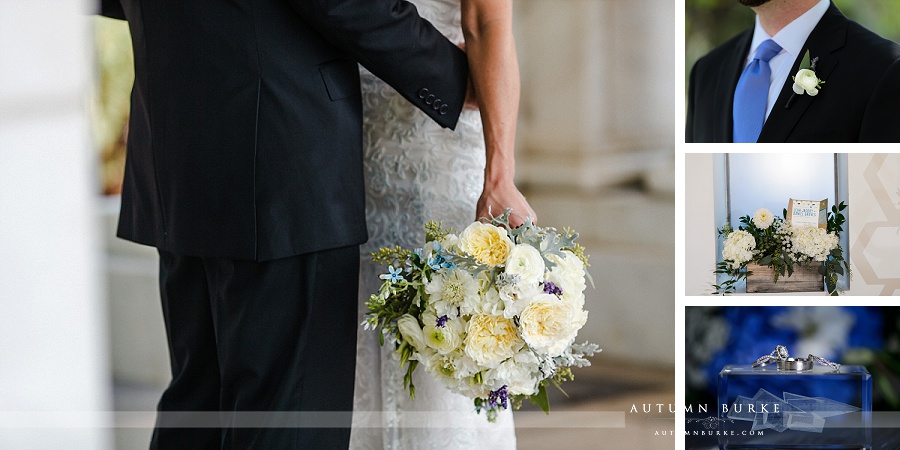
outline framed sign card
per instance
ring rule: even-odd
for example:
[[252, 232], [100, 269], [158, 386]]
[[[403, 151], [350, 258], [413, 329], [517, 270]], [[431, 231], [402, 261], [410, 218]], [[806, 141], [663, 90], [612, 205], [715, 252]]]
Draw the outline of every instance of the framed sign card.
[[787, 211], [786, 221], [792, 226], [816, 226], [820, 228], [827, 228], [827, 223], [828, 199], [818, 201], [790, 199]]

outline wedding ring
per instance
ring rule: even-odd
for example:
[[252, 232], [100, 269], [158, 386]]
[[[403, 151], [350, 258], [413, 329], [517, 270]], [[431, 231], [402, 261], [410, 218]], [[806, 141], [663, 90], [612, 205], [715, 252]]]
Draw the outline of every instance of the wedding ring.
[[759, 368], [775, 362], [778, 370], [797, 372], [811, 370], [815, 363], [830, 367], [836, 371], [840, 370], [840, 364], [831, 361], [821, 357], [809, 354], [807, 358], [791, 358], [786, 347], [779, 344], [769, 355], [765, 355], [759, 358], [752, 364], [751, 368]]

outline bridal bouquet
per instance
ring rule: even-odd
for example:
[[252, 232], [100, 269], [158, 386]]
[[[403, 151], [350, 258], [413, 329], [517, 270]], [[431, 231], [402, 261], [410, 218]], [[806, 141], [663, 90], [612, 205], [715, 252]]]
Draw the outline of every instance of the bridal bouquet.
[[523, 398], [529, 398], [545, 411], [549, 410], [545, 387], [573, 379], [571, 368], [591, 365], [586, 358], [599, 350], [596, 344], [574, 344], [576, 334], [586, 322], [587, 312], [583, 309], [587, 259], [582, 247], [574, 242], [578, 234], [568, 229], [561, 231], [528, 223], [514, 229], [509, 227], [507, 212], [489, 221], [471, 223], [459, 236], [433, 222], [426, 224], [426, 243], [420, 249], [383, 248], [373, 254], [374, 260], [389, 266], [382, 285], [366, 304], [369, 310], [363, 325], [366, 329], [380, 329], [380, 341], [383, 346], [387, 335], [396, 349], [400, 365], [406, 367], [404, 384], [413, 399], [416, 391], [411, 376], [419, 365], [451, 390], [474, 399], [475, 411], [485, 410], [489, 421], [493, 421], [500, 410], [520, 406]]
[[[775, 217], [766, 207], [756, 211], [753, 217], [745, 216], [740, 219], [741, 225], [738, 230], [734, 230], [728, 225], [719, 230], [719, 234], [725, 238], [722, 253], [723, 261], [718, 263], [714, 273], [729, 275], [729, 279], [720, 285], [714, 285], [715, 294], [732, 293], [737, 281], [748, 276], [747, 264], [754, 263], [774, 269], [774, 282], [778, 281], [779, 277], [793, 274], [795, 264], [818, 265], [818, 273], [824, 277], [826, 286], [830, 295], [838, 295], [836, 286], [838, 276], [850, 271], [849, 263], [844, 259], [838, 233], [842, 232], [845, 219], [842, 212], [847, 206], [842, 202], [828, 213], [826, 227], [810, 226], [792, 226], [781, 217]], [[786, 209], [783, 216], [787, 216]]]

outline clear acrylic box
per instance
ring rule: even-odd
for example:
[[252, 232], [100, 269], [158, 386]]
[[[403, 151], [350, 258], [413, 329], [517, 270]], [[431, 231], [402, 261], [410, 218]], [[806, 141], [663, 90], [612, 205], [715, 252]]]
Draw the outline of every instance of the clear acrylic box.
[[839, 369], [818, 365], [804, 371], [783, 371], [772, 365], [754, 368], [749, 365], [728, 365], [720, 372], [718, 382], [719, 449], [871, 449], [872, 379], [867, 370], [860, 366], [843, 366]]

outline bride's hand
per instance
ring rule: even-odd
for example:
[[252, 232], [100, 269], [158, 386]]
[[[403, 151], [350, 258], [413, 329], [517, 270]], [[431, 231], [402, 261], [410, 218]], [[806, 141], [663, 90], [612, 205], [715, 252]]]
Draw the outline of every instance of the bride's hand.
[[510, 226], [515, 227], [522, 225], [527, 217], [531, 217], [533, 223], [537, 223], [537, 215], [517, 188], [512, 182], [506, 182], [495, 185], [486, 185], [477, 203], [476, 219], [484, 217], [489, 218], [493, 215], [498, 216], [503, 213], [506, 208], [511, 208], [512, 211], [509, 218]]

